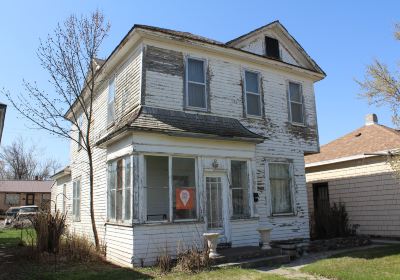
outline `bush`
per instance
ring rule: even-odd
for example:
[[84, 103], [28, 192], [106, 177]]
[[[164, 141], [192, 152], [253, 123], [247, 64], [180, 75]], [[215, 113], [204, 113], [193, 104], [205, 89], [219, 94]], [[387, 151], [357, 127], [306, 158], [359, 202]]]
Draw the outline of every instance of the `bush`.
[[66, 216], [59, 211], [53, 214], [49, 212], [39, 211], [36, 215], [30, 218], [33, 227], [36, 233], [36, 248], [39, 254], [45, 252], [52, 253], [58, 253], [59, 249], [60, 241], [62, 234], [64, 234], [66, 227], [65, 220]]
[[340, 203], [338, 204], [334, 203], [330, 208], [315, 212], [315, 220], [316, 222], [315, 227], [315, 231], [316, 235], [320, 238], [328, 238], [343, 237], [350, 236], [353, 232], [350, 226], [347, 212], [344, 204]]
[[178, 269], [185, 272], [199, 272], [206, 269], [209, 269], [210, 265], [210, 261], [208, 251], [206, 250], [201, 250], [195, 247], [192, 248], [183, 252], [178, 253], [177, 260], [177, 269]]
[[156, 264], [161, 273], [166, 273], [171, 271], [174, 264], [173, 263], [172, 257], [169, 255], [167, 250], [165, 249], [162, 254], [159, 255], [156, 260]]
[[101, 258], [101, 252], [97, 252], [95, 246], [86, 236], [82, 236], [74, 234], [67, 233], [61, 244], [61, 253], [66, 259], [70, 261], [85, 262], [93, 261], [97, 260]]

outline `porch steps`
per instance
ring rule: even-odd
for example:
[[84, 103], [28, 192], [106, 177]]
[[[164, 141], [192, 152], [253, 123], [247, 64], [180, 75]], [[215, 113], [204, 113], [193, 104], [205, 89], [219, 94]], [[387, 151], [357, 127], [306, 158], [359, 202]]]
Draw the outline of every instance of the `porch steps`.
[[258, 247], [254, 246], [244, 246], [246, 247], [229, 248], [217, 250], [220, 256], [213, 260], [214, 264], [214, 267], [235, 267], [250, 268], [270, 266], [274, 266], [290, 262], [290, 257], [287, 255], [282, 255], [282, 252], [280, 248], [275, 248], [268, 250], [262, 250]]

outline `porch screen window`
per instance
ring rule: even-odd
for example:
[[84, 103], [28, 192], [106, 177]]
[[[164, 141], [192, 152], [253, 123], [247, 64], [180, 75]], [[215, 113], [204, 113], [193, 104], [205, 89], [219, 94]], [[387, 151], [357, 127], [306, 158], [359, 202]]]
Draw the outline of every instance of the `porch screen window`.
[[195, 159], [191, 158], [172, 158], [172, 163], [173, 195], [173, 208], [174, 220], [195, 219], [196, 217], [196, 207], [195, 166]]
[[232, 202], [233, 218], [242, 218], [249, 217], [249, 188], [247, 170], [247, 161], [231, 161], [231, 182]]
[[108, 97], [107, 116], [107, 120], [108, 124], [112, 123], [114, 121], [115, 117], [115, 77], [112, 77], [109, 81], [108, 93]]
[[288, 91], [289, 89], [289, 106], [291, 122], [293, 123], [302, 124], [304, 123], [304, 115], [303, 111], [304, 107], [303, 101], [302, 88], [300, 84], [292, 82], [289, 82]]
[[146, 177], [147, 199], [147, 221], [158, 221], [169, 220], [169, 178], [168, 176], [169, 172], [168, 157], [162, 156], [146, 156], [146, 170], [147, 172]]
[[80, 179], [73, 181], [73, 209], [72, 214], [74, 222], [75, 221], [80, 221], [80, 217], [81, 201], [81, 183]]
[[204, 109], [206, 109], [207, 100], [206, 91], [205, 66], [205, 62], [203, 60], [199, 60], [190, 58], [187, 61], [187, 94], [186, 98], [188, 107], [194, 107]]
[[270, 188], [271, 194], [272, 214], [289, 214], [293, 213], [292, 197], [291, 192], [291, 186], [292, 182], [290, 168], [290, 164], [284, 163], [269, 163]]
[[19, 202], [20, 200], [20, 196], [19, 194], [11, 193], [6, 193], [5, 196], [5, 205], [8, 206], [16, 206], [20, 204]]
[[259, 74], [255, 72], [245, 71], [245, 83], [246, 105], [246, 111], [248, 115], [257, 116], [261, 116], [261, 97], [259, 87]]
[[131, 220], [132, 202], [131, 169], [131, 157], [127, 156], [108, 163], [108, 220], [124, 221], [123, 220], [127, 221]]

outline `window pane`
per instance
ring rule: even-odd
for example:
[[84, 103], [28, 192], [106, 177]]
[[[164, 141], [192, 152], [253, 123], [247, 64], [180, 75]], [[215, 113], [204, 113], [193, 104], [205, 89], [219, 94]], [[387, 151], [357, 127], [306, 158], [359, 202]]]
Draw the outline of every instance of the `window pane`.
[[123, 187], [123, 164], [123, 160], [121, 159], [120, 158], [117, 162], [117, 181], [116, 200], [116, 218], [117, 220], [121, 220], [122, 218], [122, 197], [123, 191], [122, 193]]
[[206, 177], [206, 185], [207, 207], [207, 211], [208, 229], [216, 228], [220, 228], [223, 226], [222, 211], [222, 185], [220, 177]]
[[247, 94], [247, 113], [251, 115], [259, 116], [261, 115], [260, 102], [260, 96], [258, 95], [251, 94]]
[[15, 206], [19, 205], [20, 198], [19, 194], [6, 194], [5, 202], [6, 206]]
[[111, 219], [115, 219], [115, 201], [116, 175], [116, 162], [113, 162], [108, 164], [108, 218]]
[[178, 220], [181, 219], [196, 219], [196, 190], [195, 167], [195, 159], [191, 158], [172, 158], [173, 194], [173, 207], [174, 219]]
[[290, 100], [292, 101], [299, 102], [301, 103], [302, 101], [301, 95], [300, 86], [299, 84], [290, 82], [289, 85]]
[[109, 218], [111, 219], [115, 219], [115, 190], [111, 190], [113, 191], [110, 191], [109, 196]]
[[147, 199], [147, 221], [156, 221], [165, 220], [169, 219], [169, 193], [168, 170], [168, 157], [156, 156], [146, 156], [146, 177]]
[[204, 61], [191, 59], [188, 59], [188, 81], [192, 81], [200, 83], [204, 83], [205, 79], [204, 74]]
[[285, 213], [289, 213], [293, 212], [291, 196], [291, 190], [290, 183], [291, 179], [289, 173], [289, 164], [273, 164], [269, 164], [270, 181], [271, 193], [272, 213], [275, 214]]
[[109, 84], [108, 101], [108, 103], [113, 102], [115, 97], [115, 78], [111, 78], [113, 79], [110, 79]]
[[131, 217], [131, 159], [130, 157], [126, 157], [125, 160], [125, 193], [124, 198], [125, 202], [124, 203], [125, 207], [124, 211], [125, 210], [124, 220], [129, 220]]
[[233, 216], [237, 218], [245, 217], [249, 216], [248, 193], [248, 182], [247, 169], [247, 165], [246, 161], [231, 161], [231, 166], [232, 188], [232, 200]]
[[108, 112], [107, 119], [108, 123], [112, 122], [113, 120], [114, 122], [115, 116], [115, 110], [114, 101], [113, 101], [109, 103], [108, 104], [108, 109], [106, 110], [108, 110], [107, 114]]
[[303, 123], [303, 105], [301, 104], [295, 103], [291, 103], [291, 110], [292, 122], [301, 123]]
[[205, 85], [195, 84], [189, 82], [188, 85], [188, 105], [193, 107], [206, 108], [205, 88]]
[[246, 71], [245, 73], [246, 83], [246, 92], [248, 92], [259, 93], [258, 86], [258, 74], [256, 73]]

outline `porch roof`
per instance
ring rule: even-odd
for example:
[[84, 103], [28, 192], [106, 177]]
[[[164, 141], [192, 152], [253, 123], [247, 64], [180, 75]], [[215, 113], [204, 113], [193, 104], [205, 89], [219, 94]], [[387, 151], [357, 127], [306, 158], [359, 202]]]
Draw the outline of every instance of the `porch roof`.
[[234, 140], [247, 141], [259, 143], [264, 141], [265, 137], [252, 132], [243, 126], [238, 119], [209, 115], [207, 114], [193, 113], [143, 106], [138, 109], [133, 111], [122, 119], [118, 123], [107, 136], [99, 140], [96, 145], [102, 145], [124, 132], [129, 131], [147, 131], [164, 133], [175, 136], [190, 137], [215, 138]]

